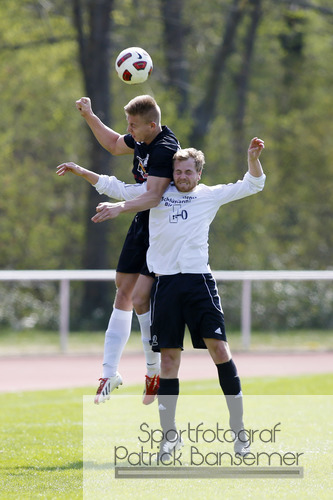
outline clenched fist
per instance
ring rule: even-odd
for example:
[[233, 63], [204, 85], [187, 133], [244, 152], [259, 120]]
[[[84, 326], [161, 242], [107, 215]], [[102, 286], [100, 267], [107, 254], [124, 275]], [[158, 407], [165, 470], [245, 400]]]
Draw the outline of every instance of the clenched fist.
[[90, 98], [86, 97], [81, 97], [80, 99], [76, 101], [76, 107], [79, 111], [81, 115], [81, 116], [85, 116], [91, 113], [92, 111]]

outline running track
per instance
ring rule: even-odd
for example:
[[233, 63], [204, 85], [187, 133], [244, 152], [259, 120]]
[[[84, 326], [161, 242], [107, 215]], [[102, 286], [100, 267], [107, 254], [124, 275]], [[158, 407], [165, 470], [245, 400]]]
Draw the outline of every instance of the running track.
[[[97, 380], [101, 375], [102, 355], [70, 355], [14, 356], [0, 357], [0, 392], [14, 392], [30, 390], [55, 389], [85, 387], [97, 388]], [[333, 373], [333, 352], [270, 353], [234, 353], [233, 358], [237, 366], [240, 377], [273, 376], [288, 376], [308, 374]], [[179, 376], [181, 380], [195, 380], [216, 378], [216, 368], [206, 351], [183, 352]], [[142, 353], [125, 352], [120, 363], [119, 369], [125, 385], [143, 384], [145, 372], [145, 361]]]

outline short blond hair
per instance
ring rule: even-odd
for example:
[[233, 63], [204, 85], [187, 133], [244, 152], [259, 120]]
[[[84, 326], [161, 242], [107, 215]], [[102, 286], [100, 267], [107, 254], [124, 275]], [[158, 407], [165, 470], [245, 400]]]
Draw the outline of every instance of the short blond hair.
[[154, 98], [149, 95], [140, 95], [132, 99], [124, 108], [126, 114], [132, 116], [136, 116], [138, 115], [144, 119], [147, 123], [154, 122], [159, 126], [161, 123], [161, 113], [160, 108], [157, 104]]
[[188, 148], [184, 149], [180, 149], [174, 154], [173, 159], [173, 164], [177, 161], [184, 161], [190, 158], [193, 158], [195, 163], [195, 167], [197, 172], [200, 173], [202, 172], [205, 162], [205, 157], [203, 152], [194, 148]]

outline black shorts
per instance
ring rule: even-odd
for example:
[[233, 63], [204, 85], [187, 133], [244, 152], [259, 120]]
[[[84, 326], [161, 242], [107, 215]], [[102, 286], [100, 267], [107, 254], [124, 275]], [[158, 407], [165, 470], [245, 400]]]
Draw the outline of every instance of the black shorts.
[[154, 276], [154, 274], [149, 272], [146, 262], [146, 255], [149, 244], [149, 210], [147, 210], [136, 214], [129, 229], [121, 252], [116, 270], [118, 272], [130, 274], [134, 274], [139, 273], [145, 275]]
[[216, 283], [212, 275], [208, 274], [182, 274], [158, 276], [155, 280], [151, 294], [151, 343], [153, 351], [158, 352], [162, 348], [183, 348], [183, 342], [186, 324], [190, 332], [193, 348], [207, 348], [202, 338], [213, 338], [226, 341], [224, 318]]

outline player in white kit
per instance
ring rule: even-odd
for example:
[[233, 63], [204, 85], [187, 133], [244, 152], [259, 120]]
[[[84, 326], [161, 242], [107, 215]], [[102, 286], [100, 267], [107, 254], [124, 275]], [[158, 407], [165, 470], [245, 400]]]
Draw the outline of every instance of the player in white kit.
[[[185, 328], [187, 324], [194, 348], [207, 348], [217, 368], [220, 385], [226, 398], [230, 416], [229, 422], [235, 436], [234, 445], [235, 454], [246, 455], [249, 451], [249, 444], [244, 432], [241, 383], [226, 338], [223, 313], [217, 287], [208, 263], [208, 242], [209, 228], [219, 208], [225, 204], [255, 194], [264, 188], [265, 178], [259, 158], [264, 145], [262, 140], [253, 138], [248, 149], [248, 170], [242, 179], [233, 184], [224, 184], [209, 186], [199, 183], [205, 159], [202, 152], [191, 148], [177, 151], [174, 156], [173, 183], [167, 188], [158, 206], [150, 210], [149, 231], [149, 248], [147, 254], [148, 269], [156, 275], [151, 297], [151, 343], [153, 351], [161, 353], [161, 370], [158, 397], [161, 426], [164, 434], [168, 436], [160, 445], [159, 460], [165, 464], [171, 457], [172, 452], [183, 445], [176, 428], [175, 417], [179, 386], [178, 372], [180, 364]], [[126, 185], [114, 177], [92, 175], [88, 170], [80, 174], [99, 191], [115, 199], [131, 199], [143, 193], [146, 185]], [[103, 203], [97, 207], [97, 212], [102, 211]]]

